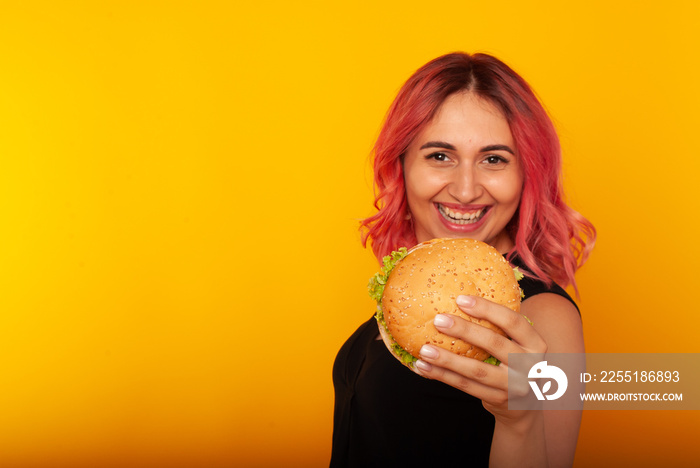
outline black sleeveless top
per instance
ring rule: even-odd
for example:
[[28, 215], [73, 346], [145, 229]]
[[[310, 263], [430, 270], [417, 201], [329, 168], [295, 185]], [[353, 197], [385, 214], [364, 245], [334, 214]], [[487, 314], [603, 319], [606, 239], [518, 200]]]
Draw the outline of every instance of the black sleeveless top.
[[[330, 468], [345, 467], [466, 467], [487, 467], [495, 421], [494, 417], [484, 409], [481, 400], [440, 382], [423, 378], [404, 366], [389, 353], [379, 335], [376, 319], [372, 317], [358, 328], [340, 349], [333, 366], [333, 380], [335, 392], [334, 425]], [[524, 278], [519, 283], [526, 298], [548, 292], [563, 296], [575, 304], [571, 297], [555, 283], [550, 287], [536, 279]]]

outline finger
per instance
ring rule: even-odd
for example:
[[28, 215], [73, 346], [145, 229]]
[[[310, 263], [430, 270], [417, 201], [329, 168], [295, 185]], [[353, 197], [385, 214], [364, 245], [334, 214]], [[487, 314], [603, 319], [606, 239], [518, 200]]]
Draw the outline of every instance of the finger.
[[457, 389], [489, 403], [496, 405], [501, 405], [507, 401], [507, 392], [500, 389], [488, 386], [481, 382], [474, 380], [450, 370], [427, 362], [423, 360], [419, 360], [415, 362], [415, 369], [418, 374], [431, 379], [440, 381]]
[[456, 316], [444, 314], [437, 314], [433, 323], [437, 329], [441, 332], [460, 339], [465, 342], [485, 350], [503, 362], [507, 363], [509, 353], [521, 353], [525, 351], [519, 344], [514, 342], [490, 329], [478, 324]]
[[426, 344], [420, 350], [420, 357], [423, 363], [430, 364], [451, 371], [456, 374], [463, 376], [469, 380], [478, 382], [489, 387], [499, 388], [503, 390], [507, 390], [507, 366], [497, 366], [485, 363], [476, 359], [464, 357], [438, 347]]
[[467, 314], [474, 317], [487, 320], [502, 329], [511, 339], [525, 348], [525, 351], [542, 353], [546, 351], [546, 344], [542, 338], [526, 318], [521, 314], [501, 305], [476, 296], [458, 296], [456, 302], [460, 309]]

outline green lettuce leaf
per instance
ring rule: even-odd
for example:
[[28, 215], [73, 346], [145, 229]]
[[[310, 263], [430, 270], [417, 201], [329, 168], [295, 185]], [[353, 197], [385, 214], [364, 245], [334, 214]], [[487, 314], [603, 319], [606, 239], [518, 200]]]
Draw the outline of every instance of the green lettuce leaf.
[[518, 282], [524, 278], [524, 274], [523, 273], [519, 271], [518, 267], [514, 267], [513, 269], [515, 276], [517, 282], [518, 280]]
[[407, 248], [403, 247], [397, 251], [393, 251], [390, 255], [383, 257], [383, 268], [369, 280], [368, 287], [370, 298], [380, 303], [383, 295], [385, 285], [391, 272], [398, 262], [407, 255]]
[[493, 356], [491, 356], [487, 358], [482, 362], [498, 366], [499, 366], [501, 362], [500, 360]]

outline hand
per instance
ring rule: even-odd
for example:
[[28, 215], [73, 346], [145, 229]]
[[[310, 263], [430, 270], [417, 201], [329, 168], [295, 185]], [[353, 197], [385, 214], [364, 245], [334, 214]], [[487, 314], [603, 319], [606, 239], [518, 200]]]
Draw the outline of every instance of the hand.
[[522, 315], [508, 308], [479, 297], [469, 296], [458, 296], [457, 303], [461, 310], [471, 316], [488, 320], [505, 331], [509, 339], [477, 324], [453, 315], [443, 314], [436, 316], [434, 323], [439, 331], [472, 344], [485, 350], [501, 361], [501, 366], [496, 366], [455, 354], [443, 349], [430, 345], [424, 345], [421, 349], [421, 359], [415, 363], [416, 370], [420, 375], [443, 382], [482, 400], [486, 409], [495, 415], [505, 415], [508, 408], [508, 353], [534, 353], [543, 360], [547, 347], [545, 341]]

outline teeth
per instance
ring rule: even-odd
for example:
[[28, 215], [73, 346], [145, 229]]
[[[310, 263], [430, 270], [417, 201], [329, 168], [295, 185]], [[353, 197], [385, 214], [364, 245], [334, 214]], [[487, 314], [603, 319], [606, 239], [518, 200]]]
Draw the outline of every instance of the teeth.
[[438, 204], [439, 210], [440, 212], [447, 220], [456, 224], [470, 224], [475, 222], [480, 219], [486, 209], [483, 208], [475, 212], [469, 213], [461, 213], [450, 209], [442, 205]]

